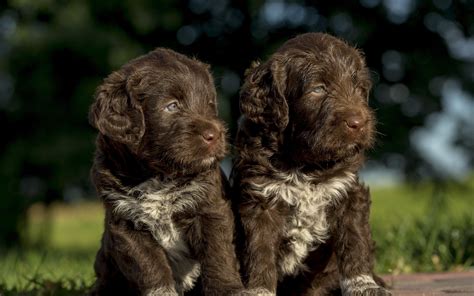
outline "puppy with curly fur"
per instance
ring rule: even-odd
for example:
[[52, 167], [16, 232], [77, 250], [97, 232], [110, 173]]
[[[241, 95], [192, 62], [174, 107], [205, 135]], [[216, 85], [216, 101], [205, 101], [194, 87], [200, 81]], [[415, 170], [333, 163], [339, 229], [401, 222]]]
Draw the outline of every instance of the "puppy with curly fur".
[[389, 295], [382, 280], [373, 274], [374, 248], [369, 224], [370, 192], [358, 179], [358, 171], [364, 160], [364, 151], [373, 145], [375, 118], [367, 103], [371, 83], [362, 53], [337, 38], [321, 33], [308, 33], [289, 40], [263, 64], [255, 64], [246, 74], [246, 79], [241, 91], [240, 104], [243, 115], [236, 141], [237, 155], [233, 172], [233, 183], [243, 236], [242, 247], [244, 283], [257, 295], [323, 295], [334, 294], [353, 295]]
[[131, 61], [107, 77], [98, 89], [90, 111], [90, 122], [99, 132], [96, 144], [97, 148], [91, 177], [105, 208], [105, 230], [95, 264], [97, 279], [92, 295], [212, 295], [237, 294], [242, 288], [233, 242], [234, 220], [229, 201], [226, 197], [226, 184], [218, 164], [226, 152], [225, 131], [222, 123], [217, 117], [216, 94], [212, 78], [207, 65], [167, 49], [160, 48]]

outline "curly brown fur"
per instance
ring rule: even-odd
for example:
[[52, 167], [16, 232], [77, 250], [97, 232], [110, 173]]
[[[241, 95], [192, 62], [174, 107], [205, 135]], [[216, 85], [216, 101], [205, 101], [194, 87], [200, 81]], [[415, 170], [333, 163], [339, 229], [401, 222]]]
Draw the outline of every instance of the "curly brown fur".
[[90, 123], [99, 130], [96, 153], [91, 177], [105, 208], [105, 230], [95, 264], [97, 279], [92, 295], [217, 295], [238, 293], [242, 288], [233, 242], [233, 216], [226, 193], [225, 179], [221, 174], [218, 163], [226, 153], [224, 126], [217, 116], [215, 87], [207, 65], [167, 49], [158, 48], [148, 54], [133, 60], [107, 77], [97, 91], [95, 100], [90, 109]]
[[369, 225], [370, 196], [368, 189], [359, 182], [357, 172], [364, 160], [364, 151], [373, 144], [375, 119], [367, 101], [371, 83], [362, 53], [335, 37], [319, 33], [308, 33], [289, 40], [263, 64], [256, 63], [246, 72], [246, 79], [241, 91], [240, 104], [243, 115], [236, 141], [237, 155], [233, 172], [233, 183], [243, 236], [242, 242], [243, 276], [248, 288], [263, 291], [259, 295], [322, 295], [342, 293], [346, 295], [385, 295], [390, 293], [383, 288], [384, 284], [373, 274], [374, 248]]

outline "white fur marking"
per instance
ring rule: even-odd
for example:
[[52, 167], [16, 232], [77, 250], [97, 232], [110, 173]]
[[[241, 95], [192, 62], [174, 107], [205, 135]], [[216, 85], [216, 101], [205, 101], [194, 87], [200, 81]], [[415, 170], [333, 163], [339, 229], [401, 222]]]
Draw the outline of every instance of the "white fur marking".
[[209, 166], [216, 162], [216, 157], [209, 157], [204, 159], [203, 159], [201, 163], [203, 164], [201, 165], [208, 166]]
[[249, 289], [237, 294], [237, 295], [242, 296], [246, 295], [257, 296], [274, 296], [277, 294], [274, 292], [272, 292], [265, 288], [252, 288], [254, 289]]
[[203, 186], [197, 183], [193, 182], [180, 186], [172, 181], [163, 185], [159, 180], [151, 179], [131, 189], [126, 195], [114, 193], [109, 193], [106, 197], [114, 203], [114, 213], [123, 217], [133, 222], [137, 228], [145, 228], [150, 231], [154, 238], [165, 250], [173, 270], [173, 274], [179, 291], [186, 291], [192, 288], [196, 279], [200, 274], [200, 264], [191, 257], [188, 247], [172, 218], [173, 214], [178, 213], [184, 210], [195, 208], [198, 200], [205, 197], [205, 191]]
[[144, 295], [149, 296], [177, 296], [179, 295], [174, 288], [166, 287], [161, 287], [156, 289], [155, 289], [145, 292]]
[[294, 274], [305, 267], [302, 263], [310, 251], [315, 250], [319, 244], [324, 243], [328, 236], [328, 231], [329, 225], [327, 224], [326, 211], [327, 206], [336, 202], [347, 194], [347, 190], [355, 180], [355, 175], [349, 172], [339, 177], [335, 177], [323, 183], [317, 183], [309, 176], [297, 171], [286, 173], [280, 172], [274, 180], [261, 184], [253, 184], [253, 191], [266, 197], [271, 201], [282, 199], [289, 204], [293, 211], [284, 227], [284, 238], [289, 242], [287, 246], [286, 254], [283, 254], [279, 261], [279, 277], [289, 274]]
[[341, 288], [343, 293], [343, 295], [351, 295], [354, 293], [361, 293], [368, 289], [375, 289], [379, 288], [379, 287], [374, 280], [371, 275], [361, 275], [348, 279], [342, 279], [340, 283]]

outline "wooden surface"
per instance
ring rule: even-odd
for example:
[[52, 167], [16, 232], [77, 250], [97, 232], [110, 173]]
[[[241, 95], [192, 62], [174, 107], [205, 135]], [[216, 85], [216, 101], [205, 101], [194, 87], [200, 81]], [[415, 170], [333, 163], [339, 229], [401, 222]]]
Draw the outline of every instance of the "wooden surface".
[[464, 272], [440, 273], [413, 274], [393, 276], [391, 275], [383, 276], [388, 285], [392, 286], [392, 291], [394, 295], [427, 295], [453, 295], [457, 296], [462, 295], [474, 295], [474, 271], [468, 271]]

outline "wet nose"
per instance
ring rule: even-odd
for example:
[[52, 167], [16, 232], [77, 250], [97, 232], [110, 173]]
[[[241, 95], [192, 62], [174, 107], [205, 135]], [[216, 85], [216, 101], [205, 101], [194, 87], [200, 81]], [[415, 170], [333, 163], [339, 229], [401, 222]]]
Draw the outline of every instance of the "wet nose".
[[201, 135], [204, 140], [207, 144], [210, 144], [215, 141], [217, 137], [217, 133], [215, 131], [211, 130], [205, 130]]
[[349, 115], [345, 120], [345, 122], [348, 128], [352, 130], [358, 130], [362, 128], [365, 122], [364, 118], [360, 115]]

